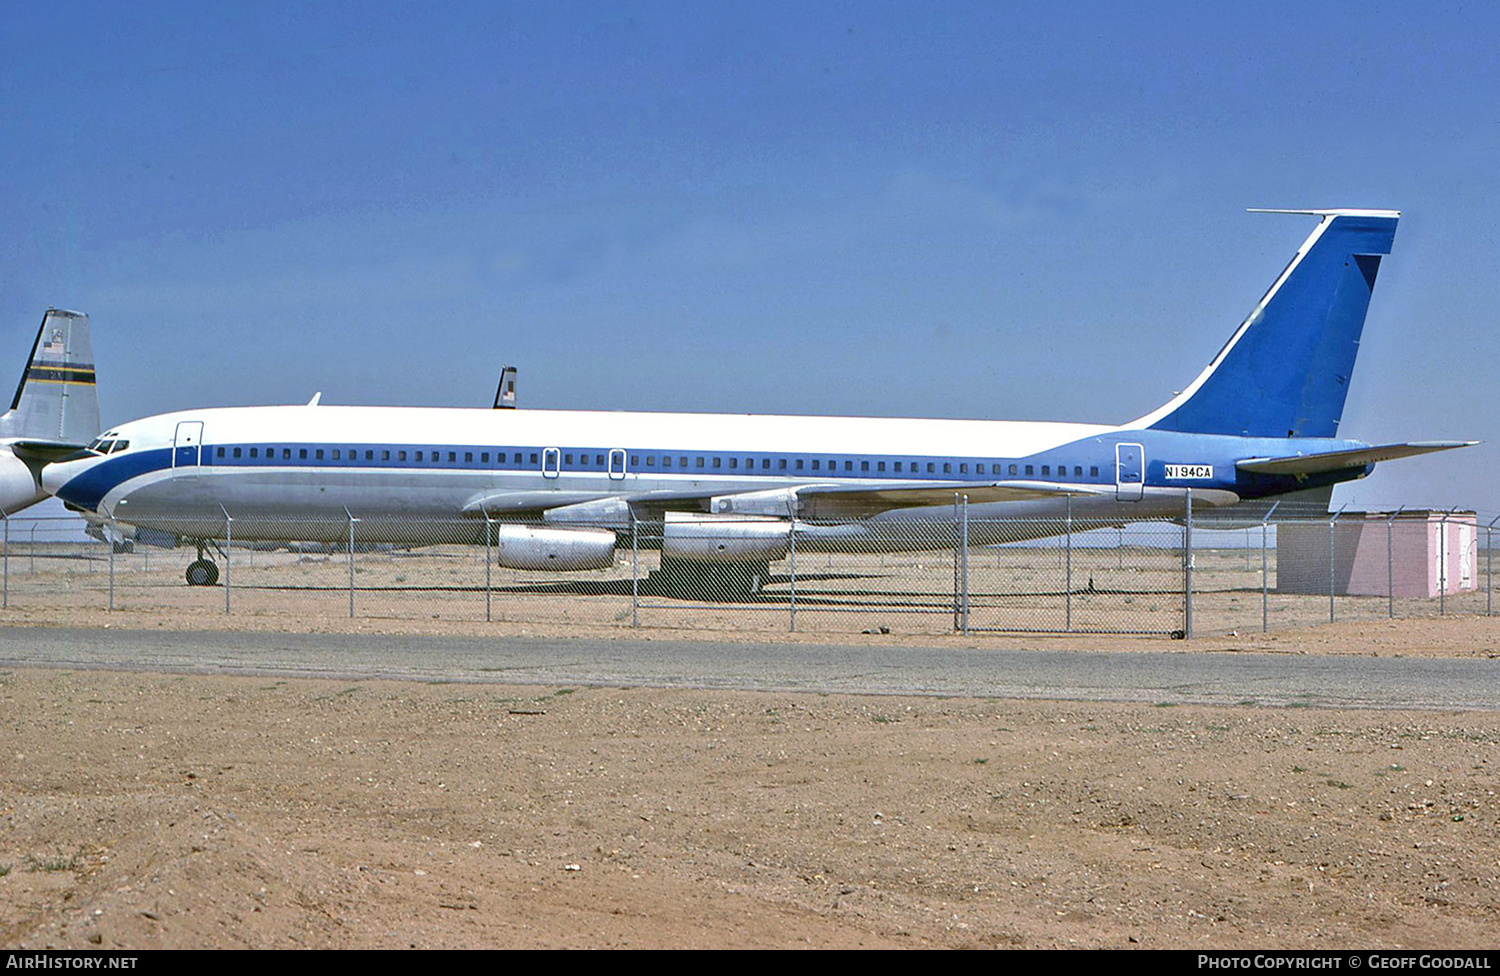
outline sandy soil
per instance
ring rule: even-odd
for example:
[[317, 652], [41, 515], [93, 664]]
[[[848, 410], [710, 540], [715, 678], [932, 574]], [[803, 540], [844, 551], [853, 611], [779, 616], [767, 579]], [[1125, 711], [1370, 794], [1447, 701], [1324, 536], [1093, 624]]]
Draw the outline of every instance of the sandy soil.
[[[412, 684], [18, 670], [0, 675], [4, 735], [0, 776], [0, 944], [28, 947], [701, 947], [846, 946], [1345, 947], [1491, 946], [1500, 916], [1500, 713], [1350, 712], [676, 691]], [[1249, 641], [1117, 641], [1122, 648], [1495, 656], [1500, 632], [1492, 619], [1450, 618], [1288, 631]], [[407, 626], [408, 622], [345, 621], [350, 628]]]

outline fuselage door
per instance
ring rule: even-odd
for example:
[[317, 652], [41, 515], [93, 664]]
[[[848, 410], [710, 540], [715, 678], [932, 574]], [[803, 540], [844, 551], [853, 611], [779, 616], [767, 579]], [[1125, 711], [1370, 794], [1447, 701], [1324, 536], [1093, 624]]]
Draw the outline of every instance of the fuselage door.
[[201, 446], [203, 423], [196, 421], [184, 421], [177, 424], [174, 439], [173, 468], [199, 466], [201, 458]]
[[561, 457], [560, 448], [545, 448], [542, 453], [542, 473], [545, 478], [552, 479], [558, 478], [560, 474]]
[[626, 473], [626, 452], [622, 449], [613, 449], [609, 451], [608, 462], [608, 477], [613, 480], [623, 480]]
[[1145, 465], [1143, 446], [1139, 444], [1121, 443], [1116, 445], [1116, 467], [1117, 499], [1123, 501], [1139, 501], [1143, 498]]

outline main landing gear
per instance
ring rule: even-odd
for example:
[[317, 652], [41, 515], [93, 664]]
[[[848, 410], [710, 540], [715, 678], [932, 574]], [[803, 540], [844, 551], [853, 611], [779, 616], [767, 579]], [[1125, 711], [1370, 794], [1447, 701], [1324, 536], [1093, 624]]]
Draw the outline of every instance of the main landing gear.
[[206, 548], [204, 542], [198, 541], [197, 546], [198, 558], [187, 566], [185, 573], [186, 582], [190, 586], [213, 586], [219, 581], [219, 571], [217, 565], [206, 556]]

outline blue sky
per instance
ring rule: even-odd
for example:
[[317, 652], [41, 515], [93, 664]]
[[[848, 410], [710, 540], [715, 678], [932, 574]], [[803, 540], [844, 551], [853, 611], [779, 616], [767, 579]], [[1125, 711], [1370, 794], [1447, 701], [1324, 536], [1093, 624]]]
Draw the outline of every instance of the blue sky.
[[[15, 374], [44, 307], [73, 307], [92, 314], [105, 423], [198, 406], [301, 402], [487, 406], [502, 362], [519, 363], [523, 406], [1126, 421], [1162, 403], [1211, 357], [1312, 228], [1310, 217], [1246, 215], [1245, 207], [1394, 207], [1405, 215], [1378, 283], [1341, 433], [1370, 441], [1497, 436], [1500, 400], [1494, 395], [1500, 156], [1500, 13], [1492, 5], [725, 3], [0, 3], [0, 377]], [[1452, 455], [1392, 463], [1338, 497], [1356, 507], [1457, 504], [1500, 512], [1500, 459], [1489, 444]]]

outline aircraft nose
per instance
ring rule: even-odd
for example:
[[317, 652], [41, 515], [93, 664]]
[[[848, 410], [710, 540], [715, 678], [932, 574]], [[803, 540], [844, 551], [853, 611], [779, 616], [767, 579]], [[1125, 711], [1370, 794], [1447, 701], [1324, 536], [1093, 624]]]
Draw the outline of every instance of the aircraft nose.
[[69, 485], [82, 473], [94, 464], [95, 458], [48, 463], [41, 471], [42, 486], [48, 493], [68, 501], [74, 500], [70, 497]]

